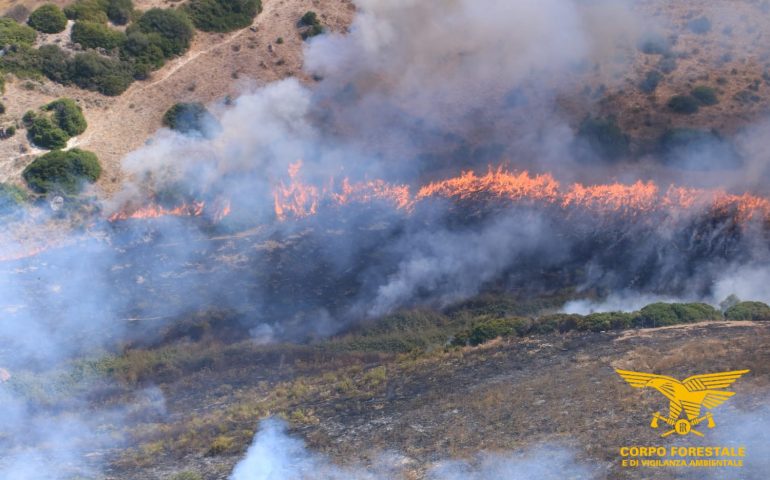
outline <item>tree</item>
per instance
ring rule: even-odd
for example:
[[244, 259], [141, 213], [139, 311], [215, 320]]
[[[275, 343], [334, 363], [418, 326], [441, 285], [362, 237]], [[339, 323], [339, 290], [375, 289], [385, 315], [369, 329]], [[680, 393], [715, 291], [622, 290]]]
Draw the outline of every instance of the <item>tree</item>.
[[39, 147], [53, 150], [60, 149], [65, 147], [70, 136], [47, 117], [43, 116], [35, 116], [28, 128], [28, 133], [30, 141], [35, 145]]
[[700, 85], [702, 86], [696, 86], [691, 92], [691, 96], [697, 100], [701, 105], [708, 106], [714, 105], [718, 103], [718, 100], [716, 92], [713, 88], [706, 86]]
[[687, 95], [676, 95], [671, 98], [667, 104], [668, 108], [676, 113], [683, 114], [695, 114], [699, 109], [699, 102], [694, 97]]
[[51, 34], [63, 32], [67, 24], [67, 19], [62, 10], [57, 6], [53, 4], [45, 4], [32, 12], [27, 21], [28, 25], [41, 32]]
[[106, 50], [111, 50], [120, 46], [125, 42], [126, 36], [123, 32], [111, 28], [104, 24], [87, 21], [77, 21], [73, 26], [71, 36], [72, 41], [78, 43], [85, 48], [102, 48]]
[[75, 148], [67, 151], [53, 151], [40, 156], [24, 169], [22, 176], [32, 190], [41, 193], [47, 193], [53, 191], [60, 191], [67, 194], [75, 194], [80, 192], [85, 184], [95, 182], [101, 174], [101, 167], [95, 154]]
[[158, 45], [162, 50], [166, 59], [183, 53], [188, 49], [194, 34], [192, 24], [187, 15], [180, 11], [172, 9], [166, 9], [154, 8], [145, 12], [136, 23], [136, 28], [132, 25], [126, 33], [131, 33], [137, 29], [146, 34], [158, 34]]
[[132, 0], [109, 0], [106, 12], [110, 21], [116, 25], [125, 25], [130, 21], [134, 14], [134, 6]]
[[202, 103], [178, 103], [173, 106], [164, 114], [163, 123], [167, 127], [182, 133], [203, 133], [206, 128], [206, 124], [215, 121], [213, 117], [208, 111]]
[[133, 81], [133, 71], [130, 64], [119, 60], [102, 56], [92, 51], [76, 54], [68, 64], [68, 75], [71, 81], [81, 88], [98, 91], [109, 96], [114, 96], [123, 93]]
[[40, 67], [43, 74], [52, 81], [62, 84], [66, 84], [70, 83], [68, 68], [69, 68], [69, 56], [61, 48], [56, 45], [43, 45], [38, 50], [40, 61]]
[[64, 8], [64, 12], [67, 17], [72, 20], [89, 21], [99, 23], [107, 23], [108, 18], [106, 13], [108, 6], [108, 0], [77, 0], [76, 2]]
[[254, 18], [261, 10], [261, 0], [191, 0], [186, 9], [196, 28], [210, 32], [227, 32], [247, 27], [252, 23]]
[[31, 46], [35, 40], [37, 35], [35, 30], [29, 26], [20, 24], [10, 18], [0, 17], [0, 49], [6, 47], [14, 45], [23, 46]]
[[66, 132], [70, 136], [76, 136], [84, 132], [87, 127], [87, 123], [80, 107], [74, 100], [67, 98], [61, 98], [46, 105], [44, 110], [53, 112], [53, 118], [59, 128]]

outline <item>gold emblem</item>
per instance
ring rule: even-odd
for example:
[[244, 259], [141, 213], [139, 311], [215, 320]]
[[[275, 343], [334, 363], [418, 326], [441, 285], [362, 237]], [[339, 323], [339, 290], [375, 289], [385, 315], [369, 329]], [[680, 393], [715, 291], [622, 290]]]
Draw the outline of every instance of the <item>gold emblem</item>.
[[[660, 435], [666, 437], [674, 433], [685, 435], [691, 433], [701, 436], [705, 434], [693, 428], [706, 420], [708, 428], [715, 428], [714, 416], [710, 411], [701, 416], [702, 406], [709, 410], [718, 406], [736, 393], [724, 390], [749, 370], [732, 371], [691, 376], [681, 382], [671, 377], [655, 374], [621, 370], [615, 371], [633, 387], [638, 388], [652, 387], [669, 399], [669, 416], [664, 416], [659, 412], [653, 413], [651, 427], [657, 429], [661, 420], [672, 428]], [[679, 418], [684, 410], [684, 418]]]

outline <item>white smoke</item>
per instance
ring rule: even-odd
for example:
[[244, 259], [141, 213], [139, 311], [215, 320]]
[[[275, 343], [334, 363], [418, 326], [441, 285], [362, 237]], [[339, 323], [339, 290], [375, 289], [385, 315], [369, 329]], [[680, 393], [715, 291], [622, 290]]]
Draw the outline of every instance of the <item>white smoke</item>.
[[[285, 422], [275, 419], [266, 419], [261, 422], [259, 430], [245, 456], [234, 468], [228, 480], [393, 480], [410, 478], [408, 468], [413, 463], [408, 458], [395, 454], [384, 455], [370, 466], [338, 466], [325, 456], [310, 451], [301, 440], [288, 435]], [[553, 445], [543, 445], [511, 453], [480, 454], [474, 462], [452, 460], [439, 462], [428, 470], [427, 478], [431, 480], [480, 479], [513, 480], [590, 479], [599, 478], [597, 469], [589, 464], [578, 461], [574, 452], [564, 447]]]

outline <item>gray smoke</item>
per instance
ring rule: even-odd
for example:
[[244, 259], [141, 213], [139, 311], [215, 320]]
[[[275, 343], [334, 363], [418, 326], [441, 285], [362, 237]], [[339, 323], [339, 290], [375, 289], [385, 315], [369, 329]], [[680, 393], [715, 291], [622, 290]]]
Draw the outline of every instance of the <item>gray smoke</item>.
[[[245, 456], [234, 468], [230, 480], [391, 480], [411, 478], [408, 474], [409, 459], [397, 454], [385, 454], [371, 466], [338, 466], [328, 458], [308, 449], [303, 441], [287, 434], [286, 423], [276, 419], [266, 419], [261, 422], [259, 430]], [[577, 460], [573, 451], [559, 445], [543, 445], [509, 453], [482, 453], [473, 462], [453, 460], [439, 462], [428, 470], [427, 478], [432, 480], [477, 479], [522, 480], [537, 478], [546, 480], [567, 478], [572, 479], [590, 479], [599, 478], [596, 468]]]

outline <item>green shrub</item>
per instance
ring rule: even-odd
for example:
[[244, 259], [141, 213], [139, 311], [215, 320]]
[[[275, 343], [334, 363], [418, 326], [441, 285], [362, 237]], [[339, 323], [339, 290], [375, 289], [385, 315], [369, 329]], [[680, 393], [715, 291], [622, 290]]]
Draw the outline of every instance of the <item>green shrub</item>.
[[121, 57], [133, 65], [134, 72], [134, 76], [139, 79], [146, 78], [150, 71], [155, 70], [163, 66], [165, 61], [165, 55], [161, 46], [162, 38], [156, 33], [146, 34], [140, 31], [133, 31], [128, 34], [121, 51]]
[[208, 111], [202, 103], [178, 103], [173, 106], [164, 114], [162, 122], [168, 128], [184, 133], [204, 133], [207, 123], [213, 121], [213, 117]]
[[36, 33], [34, 29], [26, 25], [19, 24], [13, 19], [4, 17], [0, 17], [0, 48], [6, 47], [12, 45], [16, 45], [31, 46], [34, 42], [36, 38]]
[[52, 81], [65, 85], [70, 83], [69, 70], [69, 57], [61, 48], [56, 45], [42, 45], [38, 51], [40, 62], [40, 68], [43, 74]]
[[76, 54], [68, 64], [68, 76], [71, 81], [81, 88], [98, 91], [103, 94], [110, 96], [118, 95], [124, 92], [134, 80], [132, 66], [128, 63], [112, 58], [102, 56], [92, 51]]
[[668, 108], [676, 113], [683, 114], [691, 114], [696, 113], [699, 109], [699, 101], [693, 97], [688, 95], [675, 95], [667, 103]]
[[157, 34], [157, 44], [163, 52], [165, 57], [169, 58], [183, 53], [188, 49], [194, 33], [191, 21], [183, 12], [172, 9], [164, 9], [154, 8], [145, 12], [138, 20], [135, 25], [132, 25], [127, 32], [140, 31], [146, 34]]
[[711, 29], [711, 21], [706, 17], [702, 16], [691, 20], [687, 23], [687, 28], [694, 33], [699, 34], [704, 34], [708, 33]]
[[673, 325], [681, 323], [690, 323], [705, 320], [716, 320], [722, 318], [721, 313], [709, 305], [702, 303], [653, 303], [641, 309], [634, 319], [634, 326], [651, 327], [656, 327]]
[[15, 126], [11, 125], [6, 128], [5, 129], [2, 133], [2, 138], [7, 139], [13, 137], [16, 133], [17, 130]]
[[578, 324], [582, 321], [583, 317], [582, 315], [576, 314], [557, 313], [542, 316], [536, 319], [533, 324], [531, 331], [531, 333], [541, 334], [555, 332], [565, 332], [577, 329]]
[[67, 98], [62, 98], [46, 105], [43, 109], [53, 112], [54, 120], [61, 129], [71, 136], [76, 136], [84, 132], [87, 127], [87, 123], [80, 107], [74, 100]]
[[98, 179], [101, 173], [101, 167], [95, 154], [75, 148], [67, 151], [58, 150], [47, 153], [39, 157], [24, 169], [22, 176], [32, 190], [41, 193], [47, 193], [53, 191], [61, 191], [68, 194], [75, 194], [81, 191], [85, 182], [92, 183]]
[[6, 48], [4, 55], [0, 56], [0, 71], [8, 73], [12, 73], [19, 78], [38, 78], [41, 74], [41, 59], [38, 50], [24, 45], [14, 45]]
[[657, 34], [648, 34], [639, 42], [639, 49], [646, 54], [664, 54], [668, 53], [671, 47], [671, 42], [664, 36]]
[[470, 345], [475, 346], [496, 338], [501, 337], [510, 336], [515, 334], [521, 336], [527, 335], [531, 330], [533, 323], [532, 319], [520, 317], [513, 317], [509, 318], [498, 318], [486, 320], [477, 323], [471, 328], [456, 335], [452, 342], [453, 345]]
[[15, 211], [22, 204], [27, 201], [28, 197], [27, 193], [21, 188], [15, 185], [6, 183], [0, 183], [0, 214], [4, 215]]
[[59, 33], [65, 30], [67, 23], [67, 19], [62, 10], [57, 6], [53, 4], [45, 4], [32, 12], [27, 21], [28, 25], [41, 32], [50, 34]]
[[31, 143], [39, 147], [53, 150], [60, 149], [65, 147], [69, 138], [66, 132], [61, 129], [48, 118], [44, 116], [37, 116], [32, 120], [31, 124], [28, 128], [28, 135]]
[[652, 70], [646, 73], [644, 80], [639, 84], [640, 90], [645, 93], [650, 94], [654, 92], [662, 79], [663, 79], [663, 75], [656, 70]]
[[71, 36], [72, 41], [79, 44], [84, 48], [102, 48], [106, 50], [110, 50], [120, 47], [124, 42], [126, 38], [125, 33], [111, 28], [104, 24], [87, 21], [77, 21], [73, 26]]
[[86, 21], [100, 23], [107, 23], [108, 19], [106, 11], [108, 7], [108, 0], [77, 0], [76, 2], [64, 8], [64, 12], [67, 18], [73, 20]]
[[691, 92], [691, 96], [697, 100], [701, 105], [708, 106], [714, 105], [718, 103], [717, 95], [715, 89], [707, 86], [696, 86]]
[[630, 328], [633, 326], [634, 314], [623, 312], [601, 312], [599, 313], [592, 313], [583, 317], [577, 321], [576, 330], [591, 331], [595, 332]]
[[109, 0], [106, 11], [106, 13], [110, 21], [116, 25], [124, 25], [128, 23], [134, 15], [135, 12], [132, 0]]
[[191, 471], [184, 471], [169, 477], [169, 480], [203, 480], [203, 477], [199, 473]]
[[314, 36], [324, 33], [324, 29], [316, 13], [312, 11], [307, 11], [300, 19], [298, 23], [303, 41]]
[[250, 25], [255, 17], [261, 10], [261, 0], [191, 0], [187, 6], [187, 12], [196, 27], [201, 30], [211, 32], [227, 32], [244, 28]]
[[0, 115], [1, 115], [5, 114], [6, 110], [6, 108], [4, 104], [0, 102]]
[[589, 116], [582, 121], [578, 130], [578, 138], [587, 144], [597, 154], [602, 158], [606, 160], [610, 160], [620, 158], [627, 155], [629, 151], [629, 138], [620, 128], [614, 118], [610, 117], [604, 118], [594, 118]]
[[727, 320], [746, 320], [765, 321], [770, 320], [770, 306], [762, 302], [750, 301], [743, 301], [745, 302], [740, 302], [730, 307], [726, 310], [724, 315]]

